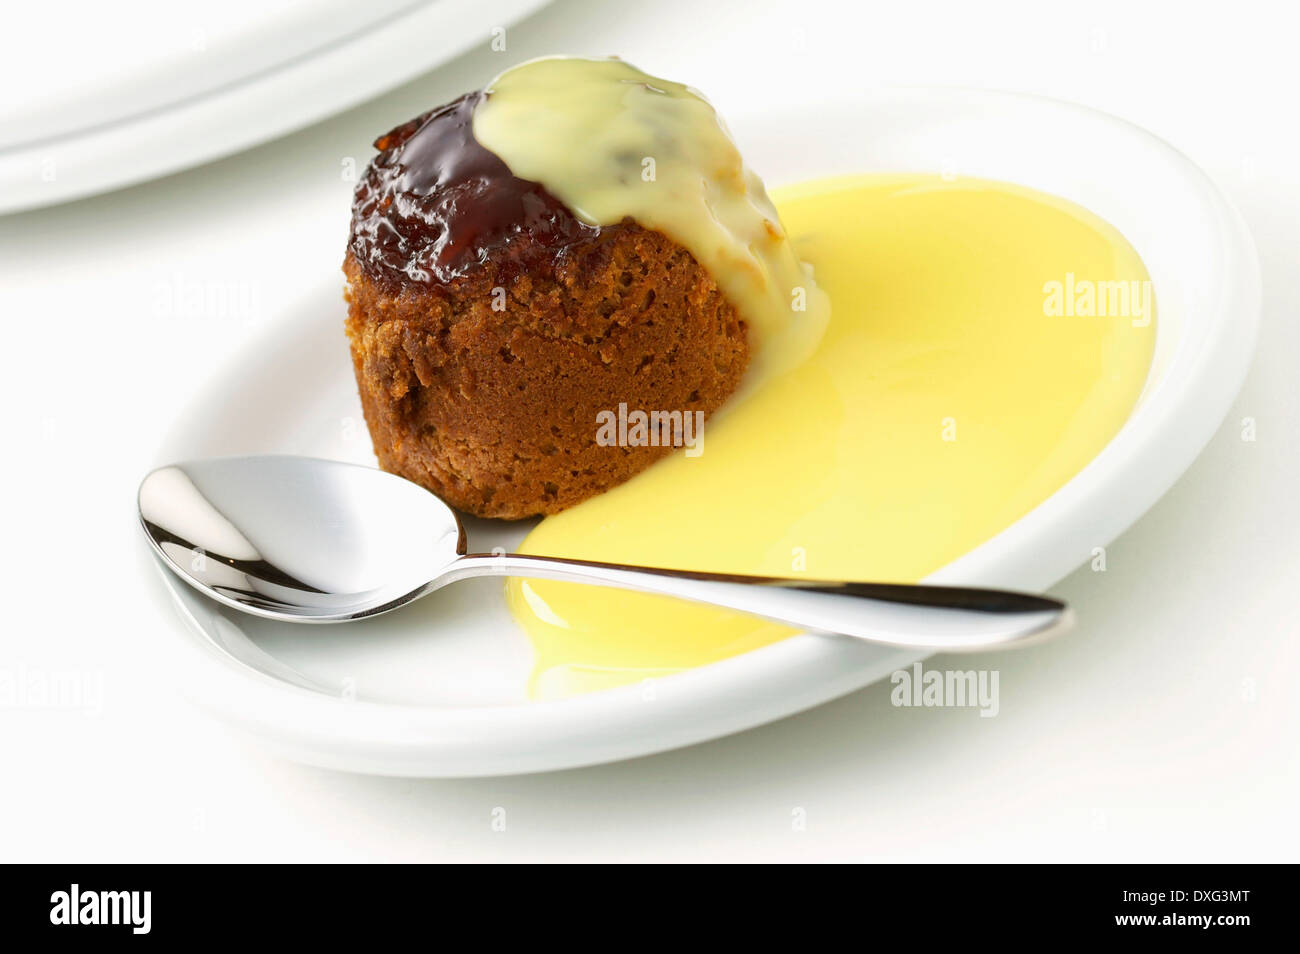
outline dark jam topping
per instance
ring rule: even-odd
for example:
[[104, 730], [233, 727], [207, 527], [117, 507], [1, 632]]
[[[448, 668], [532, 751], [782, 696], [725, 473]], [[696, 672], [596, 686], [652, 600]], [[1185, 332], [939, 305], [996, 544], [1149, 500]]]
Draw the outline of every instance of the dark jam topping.
[[580, 223], [566, 207], [539, 184], [515, 177], [503, 161], [480, 144], [472, 133], [472, 115], [485, 93], [473, 92], [400, 126], [375, 141], [379, 153], [369, 165], [355, 192], [349, 248], [365, 273], [392, 288], [409, 282], [446, 283], [510, 247], [513, 239], [525, 234], [532, 240], [522, 245], [556, 255], [566, 248], [596, 235], [600, 229]]

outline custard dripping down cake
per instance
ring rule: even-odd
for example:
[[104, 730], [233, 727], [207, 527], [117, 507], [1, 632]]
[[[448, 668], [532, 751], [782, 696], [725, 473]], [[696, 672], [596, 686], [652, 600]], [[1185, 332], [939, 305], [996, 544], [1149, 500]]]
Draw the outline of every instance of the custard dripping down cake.
[[793, 321], [825, 321], [825, 302], [791, 248], [760, 181], [748, 171], [711, 105], [690, 88], [651, 77], [616, 59], [548, 58], [517, 66], [480, 90], [420, 116], [384, 135], [355, 192], [346, 260], [348, 333], [361, 401], [379, 464], [475, 515], [508, 519], [555, 513], [627, 480], [681, 443], [677, 432], [635, 442], [598, 441], [599, 422], [620, 407], [654, 411], [661, 427], [714, 413], [756, 369], [772, 374], [801, 356], [784, 353], [781, 330]]

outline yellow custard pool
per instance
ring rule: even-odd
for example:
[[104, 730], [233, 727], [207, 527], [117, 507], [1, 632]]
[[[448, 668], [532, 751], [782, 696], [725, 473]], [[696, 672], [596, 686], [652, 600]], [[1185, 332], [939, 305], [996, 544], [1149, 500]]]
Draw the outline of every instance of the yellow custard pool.
[[[630, 481], [536, 525], [521, 552], [681, 568], [814, 578], [917, 581], [997, 534], [1041, 503], [1087, 464], [1117, 432], [1138, 400], [1148, 374], [1155, 337], [1155, 307], [1143, 262], [1117, 231], [1081, 207], [1025, 188], [987, 181], [916, 175], [837, 177], [772, 191], [772, 196], [794, 246], [830, 299], [830, 320], [809, 358], [747, 387], [706, 424], [697, 448], [668, 457]], [[510, 608], [536, 647], [533, 696], [555, 698], [634, 682], [713, 662], [784, 638], [793, 630], [746, 616], [655, 596], [523, 578], [506, 584]]]

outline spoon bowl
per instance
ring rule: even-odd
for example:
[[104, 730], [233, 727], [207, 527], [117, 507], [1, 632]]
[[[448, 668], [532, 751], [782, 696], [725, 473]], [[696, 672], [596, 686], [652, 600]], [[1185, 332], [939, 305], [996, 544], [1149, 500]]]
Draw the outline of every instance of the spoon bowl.
[[434, 495], [404, 479], [381, 471], [338, 462], [283, 456], [201, 459], [159, 468], [147, 475], [139, 490], [139, 512], [146, 533], [163, 562], [181, 578], [213, 598], [253, 615], [306, 622], [330, 622], [365, 617], [390, 610], [433, 589], [429, 585], [466, 551], [466, 536], [454, 511]]

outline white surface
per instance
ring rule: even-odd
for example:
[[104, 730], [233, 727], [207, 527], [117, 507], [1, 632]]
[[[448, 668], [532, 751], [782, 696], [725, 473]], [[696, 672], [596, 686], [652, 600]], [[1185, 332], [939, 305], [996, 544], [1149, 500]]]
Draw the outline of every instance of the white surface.
[[[1122, 230], [1148, 265], [1160, 311], [1153, 373], [1131, 418], [1101, 454], [1050, 499], [1007, 530], [931, 577], [934, 582], [1044, 590], [1110, 542], [1167, 489], [1212, 436], [1240, 385], [1253, 349], [1260, 290], [1254, 251], [1241, 223], [1210, 181], [1180, 154], [1135, 127], [1098, 113], [1036, 97], [951, 90], [871, 90], [843, 94], [845, 99], [729, 117], [745, 159], [775, 184], [849, 172], [927, 172], [1013, 181], [1076, 201]], [[488, 580], [432, 595], [415, 607], [380, 619], [322, 630], [255, 619], [201, 600], [182, 582], [166, 577], [198, 640], [179, 626], [175, 642], [192, 651], [168, 666], [204, 705], [244, 731], [309, 764], [381, 774], [439, 777], [506, 774], [580, 766], [660, 751], [765, 723], [869, 684], [925, 656], [841, 638], [803, 635], [700, 669], [584, 697], [541, 704], [527, 701], [530, 648], [506, 611], [503, 586]], [[180, 409], [155, 464], [226, 455], [288, 452], [374, 465], [340, 328], [345, 314], [335, 276], [291, 309], [268, 319], [262, 333]], [[517, 530], [487, 523], [473, 528], [472, 551], [511, 547]], [[1064, 155], [1053, 144], [1060, 140], [1079, 144]], [[816, 143], [818, 148], [790, 149], [791, 141]]]
[[[3, 572], [29, 607], [9, 617], [0, 636], [0, 670], [29, 682], [66, 672], [103, 701], [88, 712], [5, 703], [0, 718], [7, 781], [0, 799], [0, 854], [8, 860], [245, 859], [831, 858], [1295, 859], [1299, 698], [1295, 692], [1299, 449], [1296, 441], [1300, 218], [1300, 133], [1288, 119], [1297, 77], [1287, 28], [1268, 17], [1275, 5], [1236, 4], [1230, 16], [1202, 20], [1111, 2], [1048, 11], [1039, 4], [907, 5], [873, 9], [807, 4], [803, 31], [749, 3], [699, 19], [696, 4], [589, 7], [565, 1], [514, 28], [506, 55], [480, 49], [378, 101], [267, 147], [141, 188], [0, 221], [0, 311], [9, 337], [3, 390], [11, 411]], [[360, 777], [298, 767], [237, 740], [180, 701], [158, 661], [159, 627], [132, 516], [131, 496], [165, 426], [202, 375], [322, 276], [322, 263], [340, 260], [349, 185], [339, 180], [339, 142], [363, 162], [374, 133], [483, 80], [508, 61], [546, 52], [615, 53], [703, 88], [726, 114], [748, 103], [816, 97], [822, 86], [945, 83], [1032, 91], [1082, 102], [1150, 127], [1207, 169], [1244, 213], [1258, 243], [1266, 290], [1259, 353], [1243, 394], [1205, 453], [1165, 499], [1108, 550], [1107, 572], [1077, 571], [1056, 589], [1080, 610], [1082, 628], [1065, 642], [981, 659], [1001, 672], [1001, 714], [892, 708], [886, 683], [777, 724], [705, 745], [612, 766], [525, 777], [425, 782]], [[1244, 417], [1255, 419], [1257, 440], [1240, 439]], [[493, 830], [494, 810], [505, 810], [506, 831]]]
[[[51, 138], [158, 108], [279, 66], [386, 21], [411, 8], [425, 4], [423, 0], [372, 0], [364, 5], [346, 0], [224, 0], [220, 3], [177, 4], [168, 0], [135, 0], [127, 6], [81, 4], [51, 0], [45, 3], [17, 5], [6, 23], [11, 35], [38, 38], [43, 42], [13, 43], [0, 69], [6, 82], [0, 85], [0, 147]], [[50, 69], [50, 43], [58, 42], [58, 69]]]
[[32, 209], [140, 182], [237, 152], [334, 114], [391, 88], [471, 47], [491, 30], [514, 22], [546, 0], [386, 0], [368, 7], [345, 0], [275, 0], [258, 11], [225, 9], [214, 15], [204, 7], [158, 9], [156, 0], [134, 0], [141, 12], [125, 17], [121, 5], [92, 9], [89, 23], [68, 16], [62, 4], [24, 8], [18, 29], [34, 37], [58, 33], [65, 19], [73, 24], [62, 43], [77, 55], [60, 51], [59, 69], [50, 70], [46, 45], [25, 48], [20, 56], [0, 61], [0, 212]]

